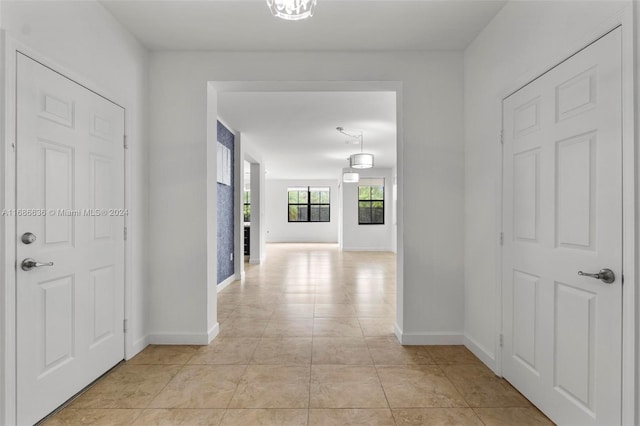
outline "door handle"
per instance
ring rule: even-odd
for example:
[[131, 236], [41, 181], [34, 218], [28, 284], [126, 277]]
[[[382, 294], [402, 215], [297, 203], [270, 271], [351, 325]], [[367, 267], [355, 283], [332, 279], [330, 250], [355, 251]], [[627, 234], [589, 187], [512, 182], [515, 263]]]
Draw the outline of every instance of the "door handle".
[[21, 268], [25, 271], [29, 271], [35, 268], [46, 266], [52, 266], [55, 264], [52, 262], [42, 263], [38, 262], [31, 258], [27, 258], [23, 260], [21, 264]]
[[583, 276], [599, 279], [603, 282], [607, 284], [612, 284], [615, 280], [615, 275], [613, 271], [607, 268], [601, 269], [599, 273], [592, 274], [590, 273], [586, 273], [582, 271], [578, 271], [578, 275]]

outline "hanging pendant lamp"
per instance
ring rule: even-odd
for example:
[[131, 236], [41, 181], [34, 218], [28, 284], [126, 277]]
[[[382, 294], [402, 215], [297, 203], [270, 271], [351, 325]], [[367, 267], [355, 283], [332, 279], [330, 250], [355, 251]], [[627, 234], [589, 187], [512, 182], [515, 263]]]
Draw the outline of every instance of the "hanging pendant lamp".
[[[349, 168], [349, 170], [343, 172], [343, 176], [342, 181], [345, 183], [355, 183], [359, 182], [360, 178], [360, 177], [359, 173]], [[350, 162], [350, 158], [346, 158], [348, 159], [346, 160]]]
[[359, 173], [355, 172], [344, 172], [343, 175], [343, 182], [346, 183], [358, 183], [359, 181]]
[[361, 151], [360, 153], [352, 154], [349, 159], [350, 163], [350, 168], [361, 169], [371, 168], [374, 167], [374, 155], [369, 153], [365, 153], [363, 149], [364, 142], [363, 141], [363, 131], [349, 131], [341, 127], [337, 127], [337, 130], [341, 133], [359, 141], [360, 145]]
[[343, 173], [343, 179], [342, 179], [344, 183], [358, 183], [360, 179], [360, 177], [359, 173], [352, 170], [350, 170]]
[[362, 153], [352, 154], [350, 157], [350, 167], [357, 169], [363, 169], [370, 168], [374, 167], [374, 158], [373, 154], [366, 153], [360, 152]]

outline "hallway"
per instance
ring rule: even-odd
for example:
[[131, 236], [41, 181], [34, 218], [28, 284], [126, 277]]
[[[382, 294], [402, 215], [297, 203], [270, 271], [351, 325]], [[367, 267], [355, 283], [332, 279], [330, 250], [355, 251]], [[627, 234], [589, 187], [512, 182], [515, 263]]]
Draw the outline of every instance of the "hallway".
[[262, 425], [543, 425], [551, 423], [504, 380], [498, 378], [463, 346], [401, 346], [393, 334], [395, 315], [395, 254], [380, 252], [341, 252], [334, 244], [275, 244], [268, 246], [267, 260], [261, 265], [246, 265], [245, 281], [232, 283], [218, 295], [219, 336], [208, 346], [150, 346], [133, 359], [119, 366], [48, 421], [47, 425], [111, 424]]

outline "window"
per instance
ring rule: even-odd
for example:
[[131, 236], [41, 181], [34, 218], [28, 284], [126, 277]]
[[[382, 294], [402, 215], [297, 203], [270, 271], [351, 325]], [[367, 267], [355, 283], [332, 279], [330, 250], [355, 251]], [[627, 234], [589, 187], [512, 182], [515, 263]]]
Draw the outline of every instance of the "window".
[[244, 218], [244, 222], [250, 222], [250, 214], [251, 210], [250, 197], [250, 191], [245, 190], [244, 193], [244, 199], [243, 197], [244, 203], [243, 212]]
[[330, 222], [330, 187], [288, 187], [288, 222]]
[[377, 224], [384, 224], [384, 179], [380, 178], [361, 178], [358, 188], [358, 222], [360, 225]]

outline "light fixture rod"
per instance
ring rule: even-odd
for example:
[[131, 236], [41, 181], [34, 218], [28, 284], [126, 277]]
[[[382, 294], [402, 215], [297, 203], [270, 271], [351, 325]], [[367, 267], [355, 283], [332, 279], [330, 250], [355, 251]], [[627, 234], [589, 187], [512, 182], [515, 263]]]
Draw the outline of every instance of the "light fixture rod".
[[338, 132], [347, 136], [351, 138], [356, 139], [359, 141], [361, 149], [361, 153], [363, 153], [363, 131], [359, 130], [348, 130], [340, 126], [336, 128]]
[[348, 130], [340, 126], [336, 128], [338, 132], [339, 132], [349, 137], [360, 140], [362, 137], [363, 133], [362, 131], [354, 130]]

